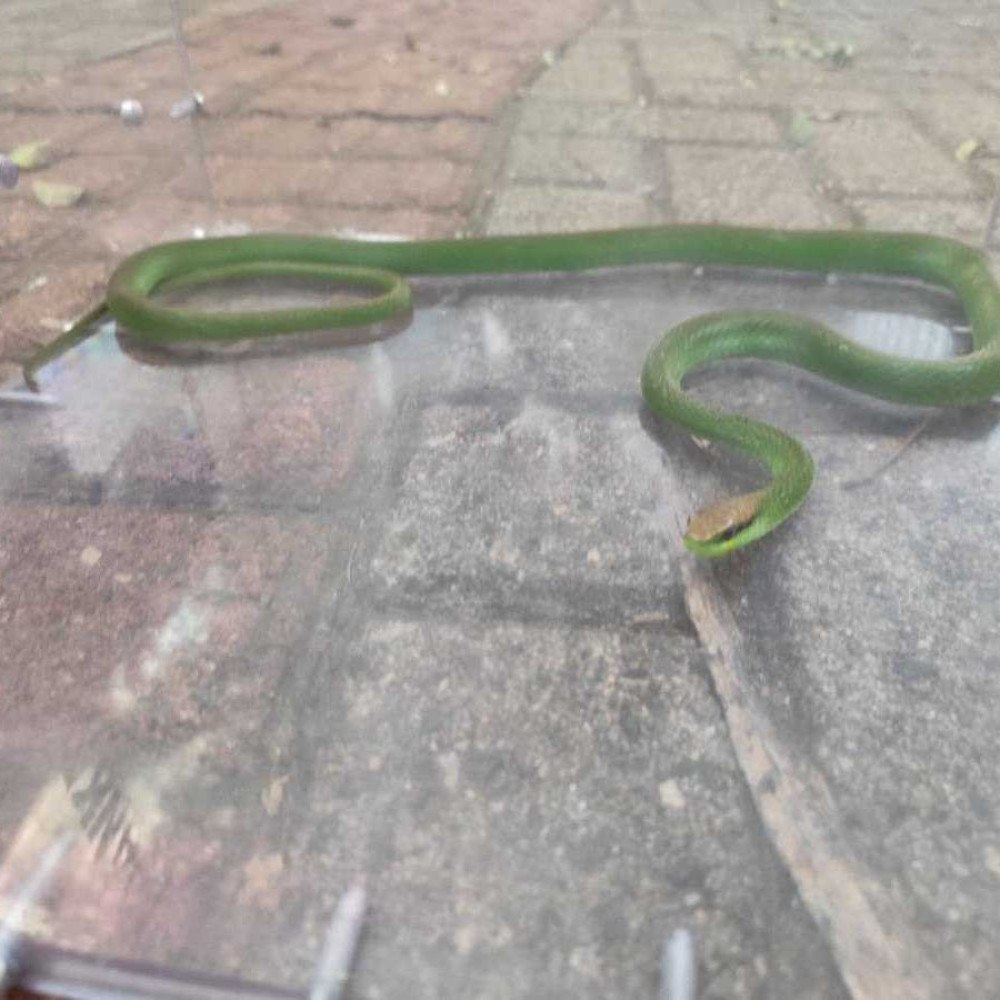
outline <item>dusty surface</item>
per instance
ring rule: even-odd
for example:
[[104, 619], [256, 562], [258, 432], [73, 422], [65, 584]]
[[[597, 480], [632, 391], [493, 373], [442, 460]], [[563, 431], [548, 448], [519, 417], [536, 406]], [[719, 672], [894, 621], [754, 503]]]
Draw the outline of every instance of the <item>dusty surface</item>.
[[[995, 414], [989, 410], [941, 416], [913, 437], [922, 414], [865, 404], [804, 378], [743, 364], [699, 381], [706, 398], [772, 418], [803, 436], [820, 466], [811, 502], [784, 531], [753, 551], [706, 570], [678, 551], [676, 530], [698, 499], [755, 482], [752, 473], [650, 422], [634, 384], [643, 353], [660, 330], [694, 311], [742, 304], [806, 310], [882, 348], [941, 357], [959, 320], [950, 301], [925, 290], [676, 271], [628, 278], [424, 288], [415, 326], [381, 346], [183, 367], [139, 365], [106, 335], [45, 375], [64, 411], [3, 412], [0, 619], [10, 660], [2, 695], [1, 893], [10, 891], [46, 827], [78, 814], [90, 827], [52, 910], [35, 913], [35, 930], [76, 946], [306, 986], [335, 898], [362, 871], [375, 907], [354, 990], [360, 996], [655, 996], [659, 942], [680, 924], [697, 933], [704, 999], [969, 1000], [1000, 993], [997, 731]], [[214, 205], [190, 129], [163, 116], [182, 84], [175, 51], [164, 43], [22, 87], [5, 98], [0, 145], [51, 136], [57, 156], [44, 175], [85, 184], [92, 196], [61, 214], [33, 204], [28, 184], [0, 196], [0, 318], [11, 358], [82, 310], [121, 251], [199, 226], [384, 229], [415, 235], [685, 221], [921, 229], [981, 241], [998, 167], [995, 62], [1000, 16], [982, 4], [725, 4], [720, 0], [636, 0], [610, 5], [580, 33], [592, 8], [517, 8], [508, 15], [445, 3], [404, 8], [303, 3], [191, 28], [192, 53], [213, 114], [199, 122]], [[152, 109], [145, 127], [126, 130], [110, 112], [124, 85]]]

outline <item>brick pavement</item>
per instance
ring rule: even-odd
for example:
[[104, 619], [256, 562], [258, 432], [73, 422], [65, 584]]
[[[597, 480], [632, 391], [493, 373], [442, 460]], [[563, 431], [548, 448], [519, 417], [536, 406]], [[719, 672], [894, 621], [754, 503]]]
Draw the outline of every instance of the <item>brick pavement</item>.
[[[1000, 99], [991, 58], [999, 27], [995, 12], [970, 5], [966, 17], [925, 5], [908, 17], [894, 8], [844, 2], [825, 4], [820, 13], [797, 3], [732, 5], [661, 0], [655, 3], [623, 3], [612, 8], [523, 99], [503, 184], [499, 184], [489, 226], [496, 231], [549, 227], [564, 220], [579, 227], [639, 221], [727, 222], [782, 226], [822, 226], [918, 229], [980, 242], [1000, 165], [997, 104]], [[842, 64], [799, 54], [806, 45], [821, 50], [824, 43], [849, 43], [856, 51]], [[798, 149], [789, 139], [788, 125], [795, 111], [809, 116], [810, 140]], [[962, 164], [954, 153], [968, 138], [982, 143], [978, 154]]]
[[[93, 301], [115, 260], [146, 243], [220, 226], [315, 231], [354, 229], [424, 235], [453, 233], [462, 228], [477, 191], [482, 159], [508, 96], [543, 67], [542, 53], [561, 44], [597, 9], [596, 0], [574, 0], [557, 8], [521, 1], [490, 9], [438, 0], [403, 0], [375, 5], [302, 0], [224, 19], [193, 18], [188, 28], [190, 49], [209, 114], [197, 122], [211, 185], [199, 160], [192, 123], [169, 120], [168, 110], [187, 90], [180, 55], [170, 40], [107, 57], [42, 82], [28, 83], [0, 98], [0, 144], [6, 148], [41, 139], [51, 140], [51, 164], [37, 176], [81, 185], [88, 192], [78, 207], [50, 210], [35, 203], [28, 174], [16, 190], [0, 194], [0, 362], [20, 359]], [[142, 100], [148, 117], [141, 127], [125, 127], [114, 112], [124, 96]], [[127, 24], [121, 28], [121, 45], [131, 41]]]
[[[446, 3], [403, 7], [296, 4], [193, 33], [192, 46], [212, 114], [200, 122], [218, 205], [211, 204], [189, 146], [190, 130], [162, 116], [183, 86], [171, 45], [155, 46], [75, 71], [57, 83], [21, 89], [7, 100], [2, 135], [54, 138], [57, 157], [47, 174], [87, 184], [92, 196], [77, 209], [46, 213], [20, 191], [2, 200], [0, 319], [10, 357], [51, 334], [90, 301], [117, 256], [147, 241], [223, 224], [317, 230], [345, 227], [423, 234], [577, 227], [677, 220], [925, 229], [975, 240], [980, 236], [998, 164], [992, 55], [1000, 22], [981, 8], [897, 10], [843, 2], [809, 14], [793, 5], [730, 6], [721, 0], [637, 0], [613, 5], [545, 70], [541, 55], [594, 9], [508, 7], [489, 16]], [[114, 691], [128, 727], [152, 744], [173, 726], [212, 729], [224, 715], [249, 728], [264, 702], [285, 729], [300, 724], [286, 687], [294, 672], [283, 653], [310, 630], [308, 597], [328, 586], [323, 563], [354, 549], [337, 527], [316, 539], [293, 520], [278, 524], [263, 508], [214, 524], [212, 506], [218, 492], [258, 498], [274, 482], [311, 504], [334, 503], [378, 409], [379, 380], [359, 381], [356, 361], [310, 356], [281, 371], [291, 385], [216, 371], [190, 406], [165, 379], [171, 418], [195, 421], [189, 435], [150, 437], [126, 427], [75, 430], [105, 442], [106, 450], [72, 452], [86, 467], [29, 469], [27, 495], [52, 499], [51, 506], [3, 508], [5, 578], [35, 602], [4, 607], [16, 660], [28, 660], [39, 634], [48, 635], [51, 668], [22, 677], [14, 696], [27, 709], [19, 739], [36, 739], [65, 706], [61, 686], [81, 683], [81, 656], [93, 672], [88, 713], [104, 710], [107, 661], [133, 659]], [[768, 875], [746, 811], [686, 784], [694, 828], [729, 832], [698, 841], [764, 867], [772, 913], [788, 911], [780, 932], [753, 924], [758, 870], [727, 882], [724, 857], [708, 863], [694, 896], [688, 910], [702, 920], [715, 995], [794, 997], [803, 982], [812, 997], [843, 1000], [842, 974], [859, 997], [857, 959], [801, 858], [782, 856], [817, 923], [781, 874]], [[470, 478], [464, 451], [448, 451], [455, 436], [490, 453], [496, 433], [477, 411], [444, 402], [421, 414], [433, 434], [419, 445], [385, 534], [384, 589], [422, 598], [438, 553], [413, 544], [413, 524], [428, 520], [426, 484], [441, 478], [457, 504]], [[917, 917], [949, 912], [947, 969], [960, 957], [954, 995], [971, 996], [994, 971], [983, 929], [935, 882], [923, 881]], [[678, 703], [696, 705], [702, 722], [685, 739], [704, 745], [727, 786], [740, 787], [713, 704], [679, 662], [670, 673]], [[417, 691], [424, 685], [419, 630], [383, 621], [370, 641], [399, 656]], [[109, 111], [126, 84], [151, 112], [145, 127], [126, 130]], [[858, 50], [844, 67], [788, 54], [829, 40], [851, 41]], [[480, 533], [475, 519], [448, 572], [465, 581]], [[535, 447], [535, 427], [511, 431], [514, 462], [526, 479], [533, 467], [516, 434]], [[796, 109], [808, 114], [813, 134], [803, 146], [788, 141], [788, 122]], [[670, 631], [657, 657], [695, 657], [689, 638]], [[582, 982], [602, 982], [593, 954], [572, 952]], [[104, 509], [103, 498], [128, 508], [152, 496], [183, 511]], [[478, 641], [456, 628], [437, 635], [474, 658]], [[614, 644], [603, 634], [573, 639], [617, 663]], [[499, 541], [482, 554], [487, 569], [517, 558]], [[985, 152], [962, 164], [954, 151], [965, 138], [982, 139]], [[215, 750], [214, 766], [240, 771], [233, 744]], [[889, 961], [880, 999], [908, 985]], [[561, 413], [562, 438], [583, 433], [583, 417]], [[523, 614], [523, 578], [500, 596]], [[503, 627], [499, 642], [520, 657], [521, 633]], [[919, 920], [908, 910], [898, 939], [919, 938]], [[88, 734], [81, 727], [65, 750], [83, 754]], [[409, 579], [393, 557], [417, 553]], [[677, 613], [669, 581], [663, 600], [667, 619]], [[322, 423], [320, 413], [351, 414], [343, 424]], [[680, 792], [668, 783], [663, 802], [676, 804]], [[46, 612], [56, 605], [66, 611], [65, 625]], [[226, 819], [205, 834], [224, 839]], [[559, 654], [541, 651], [537, 669]], [[93, 922], [85, 908], [80, 934]]]

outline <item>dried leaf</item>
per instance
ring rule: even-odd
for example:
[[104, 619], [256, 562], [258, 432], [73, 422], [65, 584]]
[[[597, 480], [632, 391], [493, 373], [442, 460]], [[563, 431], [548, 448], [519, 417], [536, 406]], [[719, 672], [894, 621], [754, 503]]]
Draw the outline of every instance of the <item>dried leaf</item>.
[[983, 149], [983, 143], [977, 139], [969, 138], [959, 144], [954, 153], [955, 159], [959, 162], [964, 163], [968, 161]]
[[10, 152], [9, 157], [22, 171], [28, 172], [46, 167], [50, 160], [49, 146], [51, 141], [46, 139], [19, 145]]
[[34, 196], [38, 202], [48, 208], [61, 208], [70, 207], [78, 203], [82, 198], [85, 192], [83, 188], [78, 186], [64, 183], [35, 180], [32, 186]]

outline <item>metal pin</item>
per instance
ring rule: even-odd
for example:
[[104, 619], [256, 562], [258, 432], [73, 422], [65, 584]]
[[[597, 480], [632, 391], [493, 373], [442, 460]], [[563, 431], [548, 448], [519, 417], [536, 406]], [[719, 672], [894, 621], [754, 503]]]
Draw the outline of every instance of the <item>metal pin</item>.
[[119, 106], [119, 116], [126, 125], [135, 126], [140, 125], [144, 119], [144, 109], [142, 105], [138, 100], [132, 99], [124, 99]]
[[363, 882], [359, 881], [341, 896], [328, 929], [323, 950], [310, 991], [309, 1000], [341, 1000], [343, 990], [352, 970], [367, 910], [367, 893]]
[[660, 1000], [695, 1000], [697, 987], [694, 937], [687, 928], [680, 928], [673, 933], [664, 945], [661, 961]]
[[55, 408], [61, 405], [58, 399], [50, 394], [38, 393], [22, 390], [0, 390], [0, 404], [5, 404], [16, 406]]
[[201, 113], [204, 108], [204, 96], [199, 92], [196, 91], [174, 103], [170, 111], [170, 117], [175, 120], [189, 117]]
[[27, 912], [48, 890], [66, 853], [75, 839], [75, 833], [66, 833], [47, 848], [36, 866], [15, 897], [8, 910], [0, 922], [0, 996], [4, 995], [17, 981], [20, 975], [21, 953], [23, 926]]

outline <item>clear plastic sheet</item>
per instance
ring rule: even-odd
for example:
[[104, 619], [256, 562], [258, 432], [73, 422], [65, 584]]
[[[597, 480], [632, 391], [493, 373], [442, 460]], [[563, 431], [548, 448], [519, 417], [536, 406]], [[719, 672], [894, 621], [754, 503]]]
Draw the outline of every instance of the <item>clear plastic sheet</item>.
[[[363, 877], [373, 904], [356, 984], [360, 996], [639, 996], [653, 988], [659, 945], [674, 925], [696, 926], [713, 961], [748, 934], [762, 942], [794, 939], [794, 890], [759, 837], [720, 705], [687, 612], [680, 525], [698, 500], [760, 479], [757, 472], [650, 419], [636, 385], [643, 355], [666, 327], [709, 308], [767, 305], [818, 317], [872, 346], [932, 358], [962, 347], [957, 307], [946, 295], [915, 285], [661, 267], [590, 275], [420, 282], [413, 323], [376, 344], [338, 348], [320, 336], [207, 358], [141, 352], [110, 325], [38, 373], [46, 405], [0, 410], [4, 697], [0, 703], [0, 899], [12, 899], [52, 842], [75, 835], [45, 898], [29, 909], [25, 924], [35, 940], [93, 954], [308, 989], [337, 898]], [[801, 513], [758, 547], [704, 571], [735, 616], [749, 689], [781, 739], [824, 775], [830, 793], [854, 817], [850, 843], [873, 866], [908, 866], [933, 920], [956, 876], [928, 871], [955, 822], [986, 844], [999, 790], [988, 774], [997, 755], [995, 658], [997, 437], [990, 407], [935, 416], [873, 402], [792, 371], [746, 362], [703, 372], [692, 381], [700, 396], [776, 422], [803, 437], [819, 463], [815, 489]], [[219, 307], [300, 301], [322, 290], [251, 285], [214, 292]], [[969, 875], [958, 887], [971, 919], [986, 919], [997, 889]], [[929, 774], [949, 775], [950, 807], [940, 813], [929, 790]], [[921, 811], [919, 838], [906, 836], [913, 810]]]

